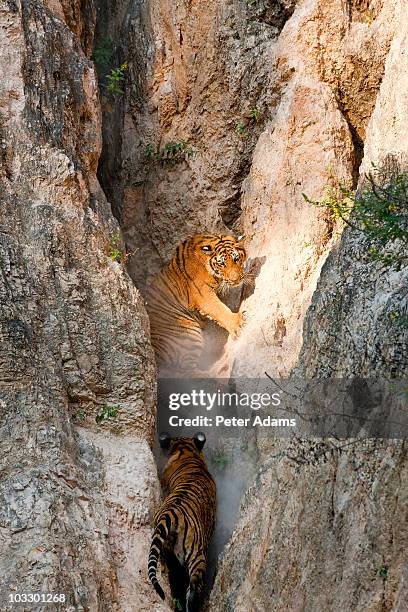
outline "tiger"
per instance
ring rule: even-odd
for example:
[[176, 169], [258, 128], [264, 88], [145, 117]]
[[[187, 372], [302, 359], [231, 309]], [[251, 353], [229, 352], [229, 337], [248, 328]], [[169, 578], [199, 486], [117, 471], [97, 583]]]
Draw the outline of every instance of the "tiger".
[[210, 539], [214, 530], [216, 511], [216, 487], [215, 482], [208, 470], [202, 452], [206, 440], [205, 433], [199, 432], [192, 438], [172, 438], [165, 432], [158, 437], [161, 448], [169, 451], [169, 456], [163, 474], [163, 484], [168, 490], [168, 494], [154, 518], [154, 528], [148, 561], [148, 576], [158, 595], [164, 600], [165, 594], [156, 576], [159, 557], [170, 553], [175, 556], [179, 564], [188, 572], [188, 587], [185, 595], [186, 603], [186, 612], [191, 612], [197, 604], [202, 590], [207, 561], [207, 551]]
[[175, 254], [167, 265], [153, 280], [147, 292], [147, 309], [150, 317], [151, 339], [156, 356], [159, 373], [166, 376], [187, 378], [197, 375], [199, 363], [203, 348], [203, 330], [205, 318], [211, 319], [228, 331], [232, 339], [237, 337], [245, 321], [245, 312], [232, 312], [219, 298], [217, 294], [228, 288], [241, 285], [244, 280], [244, 270], [247, 256], [242, 237], [236, 238], [230, 235], [197, 234], [181, 243], [177, 248]]

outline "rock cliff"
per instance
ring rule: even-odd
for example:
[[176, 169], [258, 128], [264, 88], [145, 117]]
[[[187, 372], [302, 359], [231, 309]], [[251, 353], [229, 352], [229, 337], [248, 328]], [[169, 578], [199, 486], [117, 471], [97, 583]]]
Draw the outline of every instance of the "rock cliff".
[[[407, 458], [405, 441], [367, 441], [353, 443], [327, 456], [322, 453], [316, 463], [312, 458], [318, 444], [309, 440], [298, 464], [289, 458], [298, 455], [301, 445], [276, 444], [269, 453], [255, 483], [244, 498], [235, 532], [225, 551], [208, 609], [227, 610], [316, 610], [401, 611], [406, 609], [408, 599], [406, 550]], [[403, 322], [407, 301], [407, 269], [394, 270], [370, 259], [362, 232], [347, 228], [333, 246], [325, 262], [304, 322], [302, 346], [295, 370], [296, 376], [339, 377], [368, 376], [405, 378], [408, 370], [408, 330]], [[403, 4], [385, 3], [377, 5], [375, 14], [366, 12], [362, 22], [344, 27], [336, 51], [338, 65], [348, 65], [364, 52], [365, 70], [360, 86], [366, 88], [360, 101], [348, 87], [357, 87], [361, 66], [347, 84], [345, 69], [341, 74], [351, 109], [344, 115], [349, 126], [351, 139], [361, 178], [374, 165], [378, 167], [392, 163], [403, 169], [407, 167], [407, 124], [402, 118], [408, 112], [405, 43], [408, 32], [407, 16]], [[317, 3], [305, 3], [306, 13], [299, 8], [298, 19], [307, 21], [307, 27], [293, 29], [303, 37], [309, 36], [311, 24], [316, 25]], [[325, 76], [333, 77], [330, 54], [326, 41], [324, 63], [314, 62]], [[355, 143], [360, 139], [365, 147], [360, 153]], [[336, 3], [324, 10], [328, 19]], [[382, 65], [385, 74], [374, 73]]]
[[[121, 265], [110, 258], [109, 238], [119, 230], [95, 175], [102, 144], [98, 86], [91, 55], [95, 11], [92, 2], [17, 2], [11, 0], [0, 7], [1, 123], [0, 314], [1, 328], [0, 387], [1, 438], [0, 521], [2, 548], [0, 559], [1, 610], [13, 609], [8, 596], [15, 593], [65, 594], [66, 604], [54, 604], [54, 610], [132, 610], [131, 601], [137, 596], [141, 609], [153, 609], [156, 601], [146, 580], [145, 560], [148, 546], [150, 514], [157, 502], [159, 490], [151, 448], [155, 416], [154, 368], [147, 317], [141, 298]], [[104, 419], [111, 409], [118, 417]], [[47, 609], [49, 604], [38, 604], [36, 610]]]
[[[38, 592], [66, 593], [69, 610], [165, 610], [145, 577], [150, 517], [159, 502], [159, 488], [152, 451], [155, 415], [155, 374], [146, 313], [140, 293], [182, 239], [197, 231], [244, 232], [252, 261], [253, 289], [244, 294], [248, 323], [234, 349], [236, 375], [271, 375], [405, 377], [408, 368], [406, 316], [407, 270], [393, 271], [368, 257], [362, 235], [348, 227], [343, 232], [327, 211], [312, 206], [302, 196], [320, 200], [332, 178], [356, 188], [372, 165], [395, 164], [406, 170], [408, 162], [407, 8], [405, 0], [207, 0], [120, 0], [114, 3], [103, 0], [6, 0], [0, 8], [0, 62], [3, 78], [0, 93], [0, 310], [2, 350], [0, 358], [1, 470], [0, 475], [1, 593]], [[210, 610], [351, 610], [379, 612], [405, 610], [408, 598], [406, 554], [407, 460], [404, 442], [364, 441], [298, 466], [288, 457], [300, 452], [313, 453], [313, 440], [304, 446], [280, 442], [257, 449], [262, 459], [257, 478], [243, 498], [235, 531], [223, 554], [208, 606]]]

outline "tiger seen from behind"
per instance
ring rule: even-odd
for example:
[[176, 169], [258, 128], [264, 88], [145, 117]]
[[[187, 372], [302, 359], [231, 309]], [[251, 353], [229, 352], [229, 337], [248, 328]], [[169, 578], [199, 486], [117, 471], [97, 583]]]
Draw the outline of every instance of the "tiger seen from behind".
[[244, 269], [247, 257], [246, 251], [243, 245], [243, 237], [237, 238], [230, 235], [204, 235], [200, 234], [186, 240], [177, 247], [176, 253], [164, 269], [156, 276], [147, 292], [147, 307], [150, 319], [152, 345], [155, 350], [158, 368], [161, 376], [192, 378], [199, 370], [199, 363], [203, 348], [203, 329], [207, 317], [229, 332], [231, 337], [236, 338], [244, 322], [244, 313], [231, 311], [217, 296], [228, 288], [240, 286], [244, 280]]
[[[216, 510], [216, 486], [214, 480], [208, 470], [202, 452], [206, 439], [204, 433], [199, 432], [192, 438], [172, 438], [166, 433], [160, 435], [159, 440], [161, 447], [170, 453], [164, 470], [162, 482], [167, 491], [167, 495], [154, 519], [154, 529], [148, 562], [148, 576], [159, 596], [164, 600], [165, 594], [157, 579], [157, 567], [160, 556], [166, 561], [173, 560], [173, 575], [174, 577], [174, 560], [186, 577], [186, 592], [181, 596], [185, 603], [185, 612], [192, 612], [197, 609], [203, 585], [203, 580], [207, 564], [207, 551], [210, 539], [214, 529]], [[170, 583], [173, 578], [169, 573]]]

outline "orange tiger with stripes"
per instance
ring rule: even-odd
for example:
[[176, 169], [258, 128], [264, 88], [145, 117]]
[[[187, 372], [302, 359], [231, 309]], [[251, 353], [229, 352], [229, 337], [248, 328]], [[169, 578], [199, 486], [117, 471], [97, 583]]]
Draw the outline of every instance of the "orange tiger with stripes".
[[188, 377], [197, 373], [203, 346], [203, 316], [211, 319], [228, 331], [231, 336], [235, 338], [244, 322], [244, 313], [233, 312], [218, 298], [217, 293], [227, 288], [240, 285], [244, 279], [244, 268], [247, 255], [241, 239], [228, 235], [195, 235], [178, 246], [175, 255], [168, 264], [155, 278], [147, 293], [147, 305], [151, 326], [151, 339], [155, 351], [159, 371], [163, 375]]
[[203, 578], [206, 570], [208, 545], [214, 529], [216, 509], [216, 485], [208, 470], [203, 456], [201, 452], [206, 440], [204, 433], [199, 432], [192, 438], [172, 438], [166, 433], [160, 435], [159, 440], [161, 447], [169, 450], [169, 457], [163, 473], [163, 485], [168, 488], [168, 494], [154, 519], [154, 529], [148, 562], [148, 576], [159, 596], [164, 600], [165, 594], [156, 577], [159, 557], [165, 553], [174, 555], [181, 566], [187, 570], [188, 578], [188, 586], [186, 594], [186, 612], [192, 612], [198, 602], [203, 585]]

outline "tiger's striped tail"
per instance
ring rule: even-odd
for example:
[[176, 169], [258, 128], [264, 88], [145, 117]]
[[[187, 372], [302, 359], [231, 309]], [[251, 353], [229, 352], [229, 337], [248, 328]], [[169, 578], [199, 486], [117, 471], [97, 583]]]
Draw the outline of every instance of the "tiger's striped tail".
[[151, 582], [156, 591], [163, 601], [165, 598], [165, 594], [156, 576], [157, 572], [158, 560], [160, 556], [164, 543], [168, 537], [169, 531], [167, 526], [160, 522], [156, 527], [153, 536], [150, 549], [148, 561], [148, 575]]

